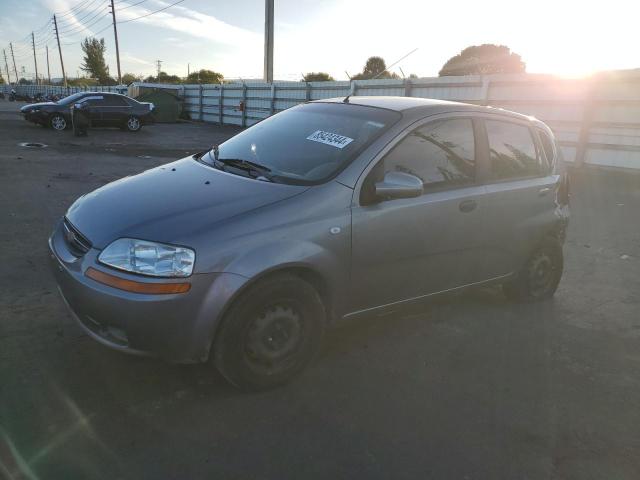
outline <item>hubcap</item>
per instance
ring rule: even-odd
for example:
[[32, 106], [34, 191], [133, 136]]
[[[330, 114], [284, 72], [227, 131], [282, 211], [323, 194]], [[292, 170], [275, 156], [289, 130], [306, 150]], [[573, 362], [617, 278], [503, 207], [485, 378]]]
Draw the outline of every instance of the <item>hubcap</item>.
[[128, 125], [129, 129], [133, 130], [137, 130], [138, 129], [140, 124], [138, 119], [133, 117], [128, 120]]
[[546, 253], [540, 252], [531, 259], [528, 271], [530, 292], [534, 296], [542, 296], [552, 285], [556, 268], [555, 267], [552, 258]]
[[57, 116], [53, 118], [52, 123], [53, 128], [57, 130], [61, 130], [65, 129], [66, 125], [66, 122], [64, 118], [60, 116]]
[[283, 366], [296, 352], [302, 338], [302, 322], [299, 314], [292, 307], [277, 305], [266, 310], [252, 321], [248, 329], [245, 340], [245, 352], [248, 360], [254, 367], [271, 369]]

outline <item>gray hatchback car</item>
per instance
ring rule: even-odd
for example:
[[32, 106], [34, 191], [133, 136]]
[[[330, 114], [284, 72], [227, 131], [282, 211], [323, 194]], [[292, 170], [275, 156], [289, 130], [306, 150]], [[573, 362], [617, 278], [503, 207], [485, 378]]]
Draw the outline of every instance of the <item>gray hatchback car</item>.
[[535, 119], [500, 109], [425, 99], [385, 97], [350, 97], [303, 104], [270, 117], [211, 150], [116, 181], [79, 198], [57, 224], [49, 240], [52, 264], [61, 293], [81, 327], [98, 342], [124, 352], [156, 356], [179, 363], [211, 361], [231, 383], [245, 390], [265, 389], [283, 383], [304, 368], [318, 350], [326, 327], [335, 319], [388, 311], [434, 295], [488, 283], [502, 283], [506, 296], [522, 301], [544, 300], [554, 294], [563, 272], [562, 248], [568, 221], [569, 185], [561, 170], [560, 151], [548, 126]]

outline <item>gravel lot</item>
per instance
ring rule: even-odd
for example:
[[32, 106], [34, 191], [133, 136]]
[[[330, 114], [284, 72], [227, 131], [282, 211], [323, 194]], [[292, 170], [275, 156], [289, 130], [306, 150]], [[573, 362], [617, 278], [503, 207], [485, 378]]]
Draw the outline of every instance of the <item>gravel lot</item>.
[[[48, 268], [46, 239], [53, 225], [75, 198], [105, 183], [201, 150], [234, 134], [238, 130], [199, 124], [155, 125], [133, 135], [117, 130], [92, 130], [86, 139], [25, 123], [17, 113], [21, 104], [0, 101], [0, 442], [0, 478], [51, 479], [329, 479], [379, 478], [384, 479], [640, 479], [640, 175], [627, 173], [573, 172], [572, 220], [566, 247], [566, 272], [554, 301], [542, 304], [516, 305], [507, 303], [497, 288], [483, 289], [439, 300], [399, 314], [344, 323], [331, 331], [319, 360], [296, 382], [272, 392], [251, 395], [236, 393], [208, 365], [178, 366], [112, 353], [84, 335], [67, 313]], [[44, 142], [47, 149], [17, 147], [18, 142]]]

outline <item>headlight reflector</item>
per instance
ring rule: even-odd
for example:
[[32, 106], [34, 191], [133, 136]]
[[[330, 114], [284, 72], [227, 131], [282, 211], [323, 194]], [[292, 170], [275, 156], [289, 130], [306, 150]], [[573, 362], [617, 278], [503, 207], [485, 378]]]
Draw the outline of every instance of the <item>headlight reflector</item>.
[[115, 268], [134, 273], [159, 277], [187, 277], [191, 275], [195, 261], [195, 252], [188, 248], [129, 238], [121, 238], [108, 245], [100, 254], [98, 259], [101, 263]]

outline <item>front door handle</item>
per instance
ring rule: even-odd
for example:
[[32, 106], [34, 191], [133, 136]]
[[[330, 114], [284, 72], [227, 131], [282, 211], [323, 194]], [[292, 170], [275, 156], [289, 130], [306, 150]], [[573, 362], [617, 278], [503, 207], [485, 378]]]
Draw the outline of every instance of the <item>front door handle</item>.
[[477, 206], [477, 202], [474, 200], [465, 200], [459, 204], [459, 210], [464, 213], [467, 213], [473, 211]]
[[541, 188], [538, 192], [538, 194], [541, 198], [542, 197], [548, 194], [551, 190], [549, 187], [543, 187], [545, 188]]

